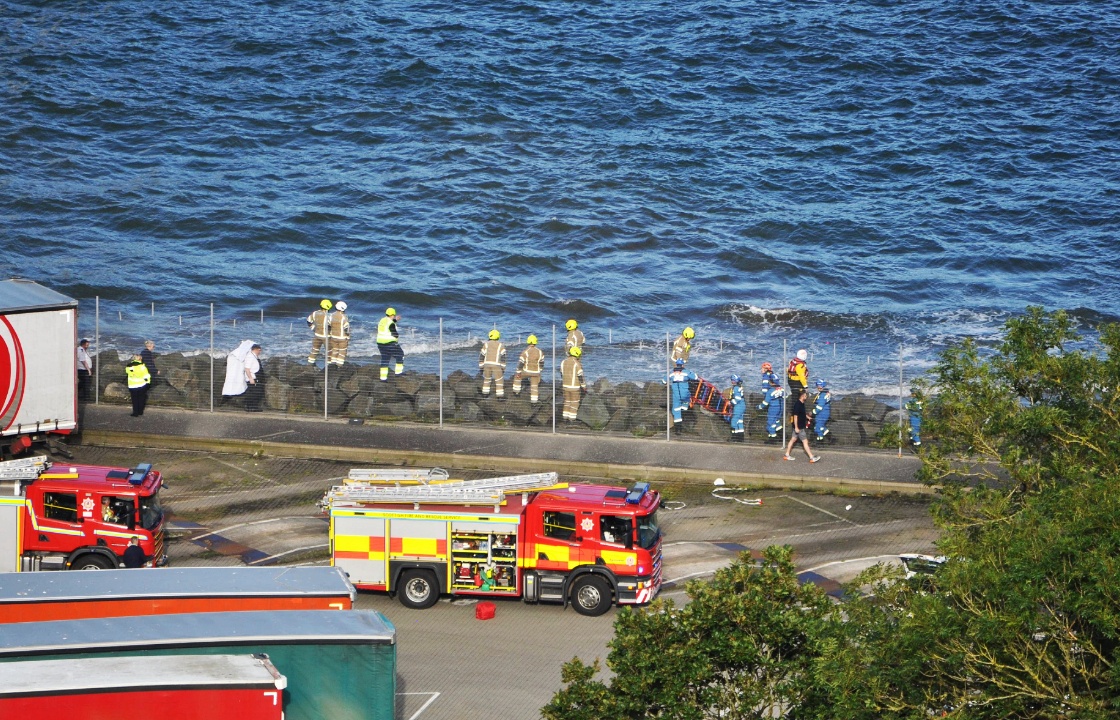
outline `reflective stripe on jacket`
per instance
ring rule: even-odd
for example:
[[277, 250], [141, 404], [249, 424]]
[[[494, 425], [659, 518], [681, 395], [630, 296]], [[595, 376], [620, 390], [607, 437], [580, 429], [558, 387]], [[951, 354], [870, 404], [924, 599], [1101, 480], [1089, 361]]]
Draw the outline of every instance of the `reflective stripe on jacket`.
[[562, 386], [566, 389], [579, 389], [585, 387], [584, 377], [581, 363], [577, 358], [570, 356], [562, 362], [560, 369], [562, 378]]
[[808, 383], [808, 376], [806, 364], [798, 358], [791, 360], [787, 369], [787, 376], [789, 380], [793, 380], [806, 387]]
[[488, 340], [482, 347], [480, 353], [479, 362], [480, 366], [499, 366], [504, 368], [506, 360], [506, 349], [500, 341], [496, 340]]
[[689, 357], [691, 346], [690, 341], [682, 335], [675, 340], [672, 350], [671, 358], [674, 362], [678, 359], [681, 359], [687, 362]]
[[399, 335], [394, 319], [389, 316], [385, 316], [379, 322], [375, 341], [379, 344], [386, 344], [396, 342]]
[[544, 364], [544, 354], [537, 346], [530, 346], [521, 353], [519, 360], [518, 371], [531, 375], [537, 375], [541, 374]]
[[330, 337], [337, 339], [346, 339], [350, 337], [350, 323], [343, 311], [336, 311], [330, 315], [329, 324]]
[[583, 348], [585, 337], [581, 330], [576, 329], [568, 332], [566, 337], [565, 346], [566, 348], [577, 347]]
[[307, 319], [308, 323], [312, 325], [316, 337], [326, 337], [327, 333], [327, 325], [329, 321], [329, 315], [327, 311], [323, 309], [319, 309], [310, 314]]

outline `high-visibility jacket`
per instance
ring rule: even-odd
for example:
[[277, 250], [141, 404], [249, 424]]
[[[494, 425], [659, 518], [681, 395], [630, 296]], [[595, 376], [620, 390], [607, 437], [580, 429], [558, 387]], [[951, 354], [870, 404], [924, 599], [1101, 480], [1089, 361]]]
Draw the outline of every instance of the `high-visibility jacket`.
[[506, 362], [506, 349], [502, 343], [498, 340], [487, 340], [482, 347], [479, 358], [479, 366], [499, 366], [504, 369]]
[[678, 358], [687, 362], [690, 354], [691, 344], [689, 340], [682, 334], [676, 340], [672, 348], [671, 358], [674, 363]]
[[563, 388], [568, 389], [580, 389], [586, 387], [584, 377], [582, 366], [579, 360], [572, 356], [568, 356], [562, 363], [560, 368]]
[[911, 416], [921, 416], [923, 409], [923, 402], [915, 398], [906, 402], [904, 406]]
[[518, 372], [522, 372], [529, 375], [537, 375], [541, 374], [544, 364], [544, 354], [537, 346], [529, 346], [520, 354], [518, 364]]
[[787, 378], [798, 383], [803, 387], [807, 387], [808, 383], [808, 374], [805, 362], [796, 357], [790, 361], [787, 370]]
[[396, 342], [399, 336], [394, 317], [386, 316], [379, 320], [376, 338], [376, 343], [381, 344], [386, 344]]
[[339, 310], [331, 314], [329, 318], [329, 327], [330, 337], [336, 339], [348, 339], [350, 336], [350, 323], [344, 312]]
[[312, 326], [316, 337], [326, 337], [329, 323], [329, 312], [323, 309], [319, 309], [310, 314], [307, 318], [307, 322]]
[[585, 337], [582, 331], [575, 329], [568, 332], [566, 337], [565, 346], [566, 350], [572, 347], [578, 347], [582, 348], [585, 342]]
[[134, 389], [139, 388], [149, 384], [151, 380], [151, 376], [147, 366], [140, 361], [135, 361], [125, 367], [127, 377], [128, 389]]

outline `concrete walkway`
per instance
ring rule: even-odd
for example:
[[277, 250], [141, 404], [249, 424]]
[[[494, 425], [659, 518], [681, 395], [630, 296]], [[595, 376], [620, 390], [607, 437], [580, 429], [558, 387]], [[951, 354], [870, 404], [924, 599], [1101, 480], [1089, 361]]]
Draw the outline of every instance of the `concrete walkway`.
[[563, 476], [710, 484], [717, 476], [734, 485], [797, 489], [847, 490], [852, 492], [926, 494], [932, 491], [914, 479], [921, 462], [911, 453], [862, 449], [813, 448], [823, 457], [820, 463], [810, 464], [799, 444], [791, 461], [784, 461], [779, 445], [709, 443], [675, 439], [614, 437], [592, 432], [559, 432], [516, 430], [488, 427], [440, 426], [411, 423], [352, 424], [345, 419], [326, 419], [291, 415], [234, 411], [212, 412], [149, 408], [141, 418], [131, 418], [128, 406], [86, 405], [81, 410], [80, 424], [83, 444], [243, 453], [336, 460], [361, 465], [400, 465], [488, 470], [503, 473], [555, 471]]

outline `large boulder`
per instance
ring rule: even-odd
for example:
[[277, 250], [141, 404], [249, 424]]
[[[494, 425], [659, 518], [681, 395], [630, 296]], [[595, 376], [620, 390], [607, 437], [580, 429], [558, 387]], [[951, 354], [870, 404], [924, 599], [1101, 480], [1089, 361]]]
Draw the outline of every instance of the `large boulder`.
[[690, 431], [703, 440], [716, 440], [723, 441], [727, 440], [730, 434], [730, 429], [729, 424], [717, 417], [705, 412], [697, 412], [695, 420], [691, 425]]
[[166, 405], [183, 407], [188, 406], [186, 395], [173, 387], [165, 383], [154, 384], [149, 393], [149, 403], [156, 405]]
[[289, 411], [289, 398], [291, 391], [291, 386], [276, 379], [271, 379], [264, 384], [265, 396], [265, 404], [270, 409], [285, 412]]
[[482, 419], [482, 411], [478, 404], [472, 401], [468, 401], [460, 403], [454, 417], [454, 419], [465, 422], [476, 422]]
[[584, 396], [580, 404], [577, 414], [577, 420], [596, 430], [600, 430], [604, 428], [610, 419], [610, 413], [603, 399], [593, 394], [589, 394]]
[[630, 408], [639, 407], [642, 403], [643, 390], [634, 383], [630, 382], [624, 382], [611, 388], [610, 392], [603, 394], [603, 399], [607, 406], [613, 413], [623, 408]]
[[[438, 419], [440, 416], [441, 400], [438, 388], [422, 388], [417, 394], [415, 399], [417, 416], [423, 419]], [[455, 397], [450, 388], [445, 388], [442, 400], [442, 411], [445, 418], [451, 417], [455, 410]]]
[[130, 394], [125, 384], [121, 382], [109, 382], [101, 392], [101, 399], [111, 401], [130, 400]]
[[605, 429], [612, 432], [624, 432], [628, 430], [630, 426], [630, 418], [632, 411], [628, 408], [625, 407], [615, 410], [606, 424]]
[[637, 435], [651, 435], [664, 434], [666, 430], [667, 414], [664, 409], [659, 410], [643, 408], [632, 411], [630, 418], [630, 431]]
[[837, 444], [848, 445], [863, 445], [867, 443], [866, 435], [861, 423], [855, 420], [837, 419], [834, 416], [827, 425], [830, 432], [830, 436]]

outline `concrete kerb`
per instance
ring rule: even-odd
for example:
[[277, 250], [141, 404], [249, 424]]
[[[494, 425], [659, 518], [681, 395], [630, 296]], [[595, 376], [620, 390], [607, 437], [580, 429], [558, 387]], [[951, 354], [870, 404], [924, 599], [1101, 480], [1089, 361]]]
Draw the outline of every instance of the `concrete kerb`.
[[86, 429], [81, 443], [93, 446], [125, 447], [272, 456], [368, 464], [422, 467], [449, 467], [471, 470], [517, 473], [556, 471], [563, 477], [591, 477], [627, 481], [640, 480], [658, 483], [681, 483], [708, 486], [718, 475], [730, 486], [746, 486], [770, 489], [868, 493], [873, 494], [932, 495], [937, 489], [922, 484], [837, 477], [818, 477], [734, 471], [696, 470], [643, 465], [630, 465], [561, 460], [393, 450], [253, 440], [188, 437]]

